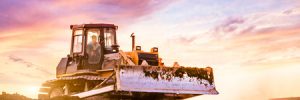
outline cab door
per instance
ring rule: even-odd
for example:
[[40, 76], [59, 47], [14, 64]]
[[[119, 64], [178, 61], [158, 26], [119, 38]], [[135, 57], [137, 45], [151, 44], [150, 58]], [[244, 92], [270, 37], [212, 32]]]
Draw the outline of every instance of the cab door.
[[101, 39], [102, 41], [101, 36], [102, 38], [101, 31], [103, 31], [99, 28], [89, 28], [85, 30], [86, 34], [85, 53], [86, 57], [84, 63], [84, 69], [96, 70], [101, 69], [101, 67], [103, 60], [104, 55], [103, 51], [103, 42], [102, 44]]
[[105, 54], [114, 53], [118, 52], [118, 45], [117, 47], [113, 47], [117, 45], [116, 40], [116, 29], [114, 28], [103, 28], [103, 36], [104, 36], [103, 38], [104, 42], [103, 40], [104, 44], [104, 52]]

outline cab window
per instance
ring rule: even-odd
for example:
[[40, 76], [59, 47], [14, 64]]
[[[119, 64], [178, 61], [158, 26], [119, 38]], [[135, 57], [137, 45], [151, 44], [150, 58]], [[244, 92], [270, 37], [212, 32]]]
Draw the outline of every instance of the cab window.
[[82, 32], [84, 31], [80, 30], [75, 30], [74, 35], [73, 39], [74, 37], [73, 45], [73, 53], [78, 53], [82, 51], [82, 39], [83, 41], [82, 36]]
[[99, 40], [100, 30], [98, 29], [88, 29], [87, 32], [87, 41], [86, 52], [88, 55], [88, 63], [91, 64], [98, 64], [100, 62], [101, 54], [101, 46], [99, 42], [100, 38]]
[[104, 31], [104, 36], [105, 44], [105, 48], [112, 48], [110, 47], [116, 43], [113, 42], [115, 42], [114, 38], [115, 40], [114, 36], [115, 38], [114, 34], [115, 36], [115, 30], [112, 28], [105, 28]]
[[92, 41], [92, 37], [95, 36], [96, 36], [96, 39], [98, 43], [100, 39], [99, 40], [100, 30], [98, 29], [88, 29], [87, 32], [87, 43], [91, 43]]

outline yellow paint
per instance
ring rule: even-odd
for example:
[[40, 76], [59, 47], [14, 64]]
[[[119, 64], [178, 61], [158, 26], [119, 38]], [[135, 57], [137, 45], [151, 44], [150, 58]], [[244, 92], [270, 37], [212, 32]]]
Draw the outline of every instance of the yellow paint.
[[135, 65], [138, 65], [139, 58], [138, 55], [140, 53], [155, 54], [158, 56], [158, 64], [159, 66], [163, 66], [164, 65], [162, 61], [162, 58], [160, 58], [158, 52], [154, 52], [152, 47], [150, 51], [151, 52], [146, 52], [142, 50], [134, 50], [130, 52], [126, 52], [126, 54], [130, 57], [128, 58], [132, 58], [131, 59]]

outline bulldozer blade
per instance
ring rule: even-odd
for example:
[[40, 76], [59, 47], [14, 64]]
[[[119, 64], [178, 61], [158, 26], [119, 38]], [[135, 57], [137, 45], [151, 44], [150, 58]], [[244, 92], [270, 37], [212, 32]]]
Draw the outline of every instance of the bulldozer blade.
[[117, 66], [116, 73], [117, 81], [116, 86], [116, 90], [119, 91], [142, 92], [168, 93], [183, 94], [209, 94], [213, 95], [218, 94], [217, 90], [216, 90], [214, 81], [212, 68], [208, 67], [204, 68], [188, 67], [176, 67], [154, 66], [147, 66], [129, 65], [131, 66], [126, 65], [122, 65], [118, 67]]

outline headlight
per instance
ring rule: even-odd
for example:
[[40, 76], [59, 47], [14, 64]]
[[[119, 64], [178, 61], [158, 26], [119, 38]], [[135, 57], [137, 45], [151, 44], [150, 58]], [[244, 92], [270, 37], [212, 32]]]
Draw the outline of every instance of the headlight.
[[157, 47], [153, 47], [152, 50], [152, 52], [158, 52], [158, 48]]
[[112, 47], [112, 52], [114, 53], [119, 52], [119, 45], [114, 45], [110, 46]]
[[114, 53], [118, 51], [115, 49], [113, 49], [112, 52], [114, 52]]
[[136, 50], [141, 50], [141, 46], [136, 46]]

